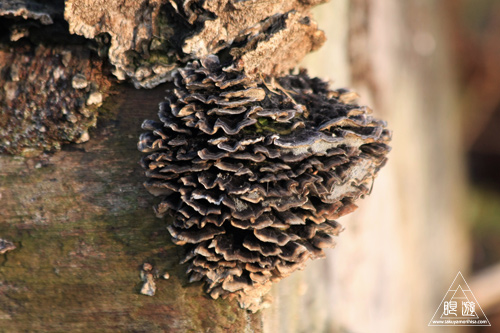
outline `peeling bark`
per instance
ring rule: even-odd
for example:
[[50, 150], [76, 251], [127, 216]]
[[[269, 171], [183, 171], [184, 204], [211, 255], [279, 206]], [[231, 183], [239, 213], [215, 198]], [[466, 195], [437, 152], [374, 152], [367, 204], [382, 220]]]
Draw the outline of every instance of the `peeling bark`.
[[116, 1], [71, 0], [66, 3], [65, 17], [70, 26], [70, 32], [93, 39], [103, 34], [110, 35], [110, 44], [107, 54], [111, 63], [115, 66], [114, 73], [119, 80], [131, 79], [136, 87], [152, 88], [170, 79], [171, 72], [189, 60], [202, 58], [210, 54], [231, 55], [236, 63], [240, 58], [244, 63], [244, 68], [250, 74], [274, 75], [281, 74], [291, 69], [309, 52], [317, 49], [326, 39], [312, 19], [308, 9], [324, 0], [307, 2], [299, 1], [275, 1], [271, 2], [251, 1], [165, 1], [128, 0]]

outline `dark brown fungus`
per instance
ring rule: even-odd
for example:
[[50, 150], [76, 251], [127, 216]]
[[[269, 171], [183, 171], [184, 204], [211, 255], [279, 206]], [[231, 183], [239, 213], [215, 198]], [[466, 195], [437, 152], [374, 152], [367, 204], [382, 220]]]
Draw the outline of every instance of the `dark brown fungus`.
[[368, 193], [374, 178], [385, 162], [391, 133], [383, 122], [370, 116], [369, 108], [352, 104], [353, 93], [343, 90], [330, 91], [325, 82], [301, 72], [266, 81], [252, 81], [234, 66], [224, 66], [215, 55], [200, 61], [194, 61], [174, 74], [175, 90], [169, 92], [166, 101], [160, 105], [159, 121], [145, 121], [142, 128], [149, 132], [142, 134], [138, 146], [146, 154], [141, 161], [149, 178], [145, 187], [162, 200], [155, 209], [159, 214], [172, 213], [176, 218], [168, 228], [176, 244], [185, 245], [188, 254], [183, 262], [190, 263], [188, 271], [191, 281], [203, 280], [211, 297], [227, 296], [236, 297], [241, 305], [253, 311], [258, 310], [261, 297], [269, 290], [271, 283], [303, 268], [307, 260], [324, 257], [323, 249], [334, 246], [333, 238], [342, 228], [334, 219], [353, 211], [358, 198]]

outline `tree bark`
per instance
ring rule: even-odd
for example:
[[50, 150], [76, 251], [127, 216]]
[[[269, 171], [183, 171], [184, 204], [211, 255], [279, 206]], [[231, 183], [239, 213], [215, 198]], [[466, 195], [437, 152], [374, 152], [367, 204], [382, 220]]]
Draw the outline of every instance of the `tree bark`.
[[[242, 331], [249, 326], [259, 331], [261, 315], [247, 315], [233, 302], [208, 299], [200, 284], [188, 284], [185, 273], [186, 265], [179, 265], [180, 248], [170, 243], [164, 221], [156, 218], [151, 207], [151, 196], [142, 188], [143, 172], [138, 163], [140, 155], [136, 148], [142, 120], [156, 115], [158, 103], [163, 99], [165, 86], [147, 92], [124, 86], [109, 102], [117, 118], [101, 122], [88, 143], [63, 147], [63, 151], [30, 159], [3, 155], [0, 159], [1, 180], [0, 191], [2, 198], [0, 233], [2, 237], [13, 241], [18, 248], [4, 254], [0, 267], [0, 317], [2, 330], [11, 331], [92, 331], [96, 329], [104, 331], [160, 331], [183, 332], [187, 330], [200, 331]], [[143, 263], [151, 263], [161, 276], [167, 271], [171, 276], [168, 280], [156, 279], [157, 292], [154, 298], [139, 294], [142, 284], [139, 274]]]

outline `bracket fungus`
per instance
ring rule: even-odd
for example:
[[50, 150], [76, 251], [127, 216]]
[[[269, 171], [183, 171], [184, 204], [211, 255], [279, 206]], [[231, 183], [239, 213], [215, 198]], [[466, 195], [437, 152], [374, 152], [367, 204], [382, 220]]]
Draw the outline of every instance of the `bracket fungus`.
[[323, 249], [334, 246], [333, 237], [341, 231], [341, 225], [334, 220], [356, 209], [355, 200], [369, 193], [374, 177], [385, 162], [391, 134], [384, 121], [373, 119], [370, 108], [352, 103], [354, 94], [346, 90], [330, 90], [327, 83], [317, 78], [310, 78], [305, 71], [276, 78], [254, 80], [235, 64], [222, 64], [217, 56], [209, 55], [180, 69], [173, 75], [175, 88], [160, 105], [159, 120], [146, 120], [141, 127], [148, 132], [141, 134], [138, 149], [145, 154], [141, 163], [149, 179], [144, 183], [147, 190], [161, 199], [155, 210], [159, 218], [172, 213], [175, 219], [167, 227], [175, 244], [185, 246], [187, 253], [183, 261], [188, 264], [189, 281], [205, 281], [208, 294], [214, 298], [231, 296], [238, 299], [242, 307], [255, 311], [260, 307], [261, 298], [269, 289], [271, 284], [304, 267], [307, 260], [324, 257]]

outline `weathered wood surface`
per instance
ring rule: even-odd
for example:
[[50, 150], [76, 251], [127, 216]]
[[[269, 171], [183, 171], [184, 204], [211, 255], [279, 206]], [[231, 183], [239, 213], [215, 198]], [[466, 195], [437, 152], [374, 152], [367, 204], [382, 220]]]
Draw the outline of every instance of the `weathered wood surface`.
[[[232, 302], [208, 299], [199, 284], [188, 284], [184, 273], [186, 266], [177, 264], [180, 259], [177, 247], [170, 243], [164, 222], [156, 218], [151, 207], [152, 198], [142, 187], [143, 173], [138, 163], [140, 156], [136, 146], [142, 120], [156, 116], [158, 102], [164, 98], [164, 86], [148, 92], [128, 87], [120, 90], [108, 105], [116, 112], [116, 120], [103, 121], [87, 144], [69, 146], [55, 154], [32, 159], [6, 156], [0, 156], [0, 180], [1, 208], [0, 236], [14, 242], [18, 248], [3, 255], [0, 264], [0, 331], [10, 332], [23, 331], [150, 331], [184, 332], [188, 331], [244, 331], [246, 327], [259, 332], [260, 314], [248, 315]], [[170, 273], [170, 280], [157, 279], [157, 294], [153, 297], [140, 295], [140, 267], [145, 262], [152, 263], [161, 275], [165, 270]]]
[[[187, 284], [177, 250], [169, 241], [163, 222], [156, 218], [151, 208], [152, 198], [142, 187], [142, 173], [137, 162], [140, 156], [135, 147], [142, 119], [154, 117], [165, 87], [145, 91], [123, 88], [105, 106], [110, 110], [107, 121], [102, 121], [87, 144], [68, 146], [59, 153], [32, 159], [0, 156], [0, 237], [14, 241], [18, 248], [3, 255], [0, 265], [0, 328], [6, 331], [89, 331], [97, 327], [103, 331], [198, 331], [337, 332], [424, 332], [433, 313], [458, 270], [468, 271], [468, 243], [460, 207], [463, 194], [463, 182], [458, 134], [459, 123], [452, 74], [446, 56], [445, 38], [441, 34], [439, 5], [435, 2], [384, 0], [338, 0], [317, 8], [315, 15], [329, 40], [323, 49], [305, 61], [312, 74], [331, 78], [335, 86], [355, 86], [366, 104], [373, 106], [379, 116], [386, 118], [394, 132], [393, 150], [388, 164], [381, 172], [370, 197], [361, 202], [358, 211], [340, 221], [346, 228], [326, 260], [311, 262], [307, 268], [278, 283], [272, 291], [273, 301], [271, 308], [252, 315], [238, 309], [234, 302], [207, 299], [199, 284]], [[157, 280], [157, 294], [153, 297], [140, 295], [139, 267], [143, 262], [151, 262], [160, 272], [169, 271], [170, 280]]]

